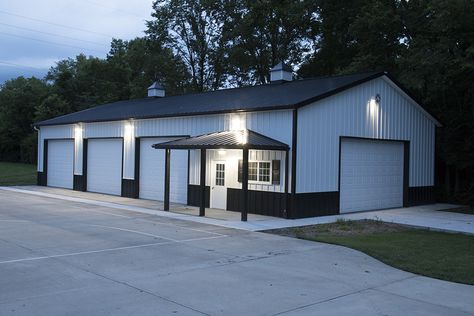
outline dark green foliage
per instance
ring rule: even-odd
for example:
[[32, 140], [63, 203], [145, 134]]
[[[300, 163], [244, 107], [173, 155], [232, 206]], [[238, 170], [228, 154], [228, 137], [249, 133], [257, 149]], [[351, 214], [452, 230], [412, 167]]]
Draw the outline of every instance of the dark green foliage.
[[50, 92], [50, 88], [41, 79], [20, 77], [5, 82], [1, 87], [0, 92], [0, 161], [15, 161], [34, 162], [36, 159], [36, 144], [35, 137], [31, 124], [34, 120], [36, 106], [42, 102], [47, 97]]

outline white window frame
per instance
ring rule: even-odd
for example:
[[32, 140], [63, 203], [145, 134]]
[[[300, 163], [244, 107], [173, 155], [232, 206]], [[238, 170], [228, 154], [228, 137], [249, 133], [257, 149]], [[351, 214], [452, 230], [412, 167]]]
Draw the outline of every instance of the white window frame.
[[[252, 184], [260, 184], [271, 185], [272, 183], [272, 161], [262, 160], [249, 160], [249, 164], [252, 163], [257, 163], [257, 180], [251, 180], [249, 178], [248, 182]], [[258, 180], [260, 177], [260, 163], [269, 163], [269, 181], [260, 181]]]

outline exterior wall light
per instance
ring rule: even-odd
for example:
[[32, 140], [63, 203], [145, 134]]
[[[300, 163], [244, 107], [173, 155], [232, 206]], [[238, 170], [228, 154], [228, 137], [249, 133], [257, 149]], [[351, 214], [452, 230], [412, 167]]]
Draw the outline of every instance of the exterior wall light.
[[230, 118], [229, 126], [229, 130], [234, 131], [241, 130], [245, 129], [245, 116], [242, 114], [232, 114]]
[[367, 106], [367, 111], [369, 118], [373, 120], [377, 118], [378, 117], [380, 101], [380, 95], [378, 95], [374, 98], [371, 98], [368, 103]]
[[79, 124], [75, 126], [74, 131], [74, 138], [77, 139], [81, 139], [82, 137], [83, 129], [81, 125]]
[[134, 130], [133, 121], [127, 121], [124, 126], [124, 137], [129, 139], [133, 138]]
[[375, 98], [375, 102], [379, 105], [380, 105], [381, 98], [380, 94], [376, 94]]

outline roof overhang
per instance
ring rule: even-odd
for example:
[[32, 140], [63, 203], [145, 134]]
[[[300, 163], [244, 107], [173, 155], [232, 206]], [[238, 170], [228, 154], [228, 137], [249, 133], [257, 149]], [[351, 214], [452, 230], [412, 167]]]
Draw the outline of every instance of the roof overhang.
[[268, 150], [288, 151], [289, 147], [287, 144], [250, 130], [244, 129], [245, 130], [227, 131], [222, 131], [191, 137], [184, 138], [172, 141], [152, 145], [153, 148], [158, 149], [229, 149], [245, 149]]

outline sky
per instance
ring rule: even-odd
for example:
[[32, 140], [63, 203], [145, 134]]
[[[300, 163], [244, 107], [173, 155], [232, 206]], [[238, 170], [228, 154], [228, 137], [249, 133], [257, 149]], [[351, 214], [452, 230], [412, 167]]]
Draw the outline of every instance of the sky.
[[54, 66], [57, 61], [78, 55], [81, 53], [104, 58], [109, 51], [111, 39], [116, 38], [127, 40], [144, 35], [145, 20], [149, 20], [152, 8], [152, 0], [16, 0], [0, 0], [0, 84], [6, 80], [20, 76], [31, 77], [43, 77], [50, 67]]

